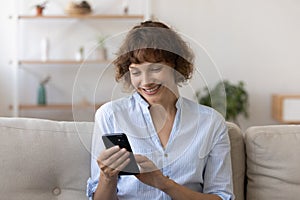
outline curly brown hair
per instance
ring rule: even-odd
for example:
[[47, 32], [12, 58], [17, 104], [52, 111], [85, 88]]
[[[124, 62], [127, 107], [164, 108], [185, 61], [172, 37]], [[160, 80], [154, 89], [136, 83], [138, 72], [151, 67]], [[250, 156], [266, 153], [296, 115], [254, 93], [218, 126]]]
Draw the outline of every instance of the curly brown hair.
[[129, 67], [132, 63], [139, 64], [146, 62], [155, 63], [165, 63], [171, 66], [177, 71], [175, 80], [177, 84], [184, 82], [191, 78], [193, 70], [194, 55], [192, 51], [179, 35], [176, 32], [166, 25], [160, 22], [150, 21], [145, 21], [131, 29], [131, 30], [127, 35], [117, 54], [117, 58], [113, 62], [116, 68], [115, 78], [117, 82], [124, 78], [125, 86], [130, 87], [131, 85], [131, 81], [129, 73]]

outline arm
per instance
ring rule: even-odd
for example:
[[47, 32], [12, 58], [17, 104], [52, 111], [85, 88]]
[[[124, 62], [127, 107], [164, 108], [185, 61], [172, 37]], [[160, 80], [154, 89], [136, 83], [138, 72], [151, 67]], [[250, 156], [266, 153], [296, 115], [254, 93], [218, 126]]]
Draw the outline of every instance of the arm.
[[170, 179], [163, 181], [162, 183], [164, 184], [161, 184], [160, 189], [166, 193], [174, 200], [222, 200], [218, 195], [210, 194], [206, 194], [198, 192], [196, 192], [190, 189], [178, 184], [172, 180]]
[[117, 189], [118, 175], [121, 170], [128, 164], [130, 160], [129, 157], [129, 152], [126, 151], [126, 149], [121, 149], [117, 146], [112, 147], [106, 150], [102, 151], [97, 160], [98, 165], [101, 170], [99, 180], [98, 186], [93, 196], [93, 200], [117, 200]]
[[174, 200], [220, 200], [222, 199], [218, 196], [213, 194], [206, 194], [198, 192], [196, 192], [188, 188], [176, 183], [176, 182], [163, 175], [160, 170], [158, 170], [152, 161], [145, 157], [140, 155], [135, 155], [136, 160], [140, 166], [143, 172], [135, 176], [140, 180], [140, 181], [151, 186], [159, 189], [166, 193]]
[[[115, 147], [108, 149], [106, 149], [101, 138], [102, 134], [105, 133], [114, 132], [113, 126], [111, 122], [110, 116], [105, 112], [104, 105], [97, 112], [95, 118], [95, 124], [93, 134], [91, 153], [91, 176], [88, 181], [87, 190], [87, 195], [90, 200], [94, 199], [96, 200], [100, 199], [103, 200], [107, 199], [112, 200], [118, 199], [117, 196], [118, 169], [121, 169], [120, 162], [126, 164], [126, 151], [122, 151], [119, 147]], [[115, 163], [116, 160], [121, 159], [122, 155], [124, 156], [119, 163]]]
[[93, 200], [106, 200], [104, 199], [111, 200], [118, 200], [117, 195], [117, 178], [111, 179], [107, 179], [105, 176], [101, 174], [100, 177], [99, 181], [98, 186], [93, 196]]

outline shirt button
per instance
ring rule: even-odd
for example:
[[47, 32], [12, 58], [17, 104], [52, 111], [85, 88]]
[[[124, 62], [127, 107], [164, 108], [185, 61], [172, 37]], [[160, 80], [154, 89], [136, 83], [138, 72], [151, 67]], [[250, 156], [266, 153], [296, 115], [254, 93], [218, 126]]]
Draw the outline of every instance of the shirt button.
[[166, 153], [163, 155], [166, 157], [168, 157], [168, 154]]
[[52, 194], [55, 196], [57, 196], [61, 194], [61, 189], [59, 187], [55, 187], [52, 191]]

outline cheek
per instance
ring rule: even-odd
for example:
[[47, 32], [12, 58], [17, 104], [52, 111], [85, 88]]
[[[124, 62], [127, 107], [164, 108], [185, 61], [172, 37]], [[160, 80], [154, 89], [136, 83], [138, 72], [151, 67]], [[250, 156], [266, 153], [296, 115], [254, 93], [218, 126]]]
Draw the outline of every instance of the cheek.
[[137, 88], [139, 84], [140, 80], [139, 82], [139, 79], [131, 76], [131, 83], [134, 88]]
[[164, 82], [167, 83], [174, 83], [175, 81], [175, 77], [173, 71], [169, 70], [168, 70], [163, 73], [159, 75], [161, 76], [157, 77]]

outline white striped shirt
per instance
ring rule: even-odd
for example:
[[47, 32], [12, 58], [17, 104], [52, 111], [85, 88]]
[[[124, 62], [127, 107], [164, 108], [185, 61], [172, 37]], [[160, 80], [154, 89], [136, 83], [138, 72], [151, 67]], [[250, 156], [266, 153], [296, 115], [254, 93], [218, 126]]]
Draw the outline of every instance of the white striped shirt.
[[[201, 105], [180, 96], [176, 104], [177, 110], [172, 130], [167, 144], [164, 149], [161, 144], [153, 124], [149, 110], [149, 105], [137, 92], [132, 95], [103, 105], [97, 112], [95, 118], [95, 125], [92, 148], [91, 169], [91, 176], [88, 181], [87, 188], [87, 196], [91, 198], [97, 187], [99, 178], [100, 171], [96, 161], [97, 157], [104, 147], [101, 137], [102, 134], [126, 132], [134, 154], [141, 154], [153, 161], [163, 174], [179, 184], [199, 192], [219, 195], [224, 200], [234, 199], [232, 185], [232, 177], [230, 153], [230, 144], [225, 122], [222, 116], [211, 108]], [[120, 176], [118, 180], [117, 189], [118, 200], [125, 200], [148, 199], [155, 200], [168, 200], [172, 198], [167, 194], [157, 189], [142, 183], [134, 176]]]

